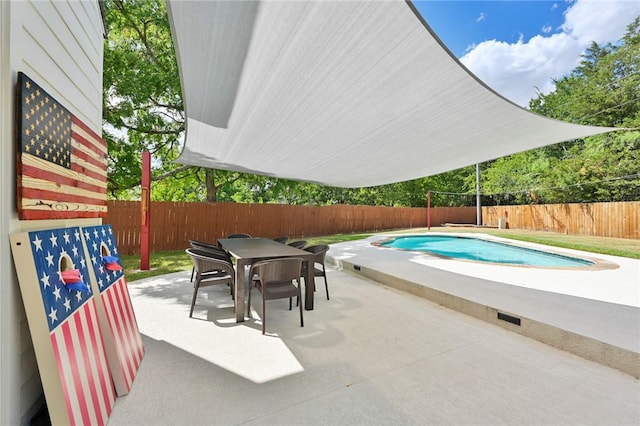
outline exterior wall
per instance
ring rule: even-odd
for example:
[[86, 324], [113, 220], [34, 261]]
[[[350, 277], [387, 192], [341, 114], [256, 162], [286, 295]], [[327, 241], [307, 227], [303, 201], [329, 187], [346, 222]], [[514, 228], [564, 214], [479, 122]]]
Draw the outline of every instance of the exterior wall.
[[18, 221], [16, 212], [15, 121], [15, 87], [18, 71], [23, 71], [96, 132], [101, 135], [102, 97], [103, 24], [98, 1], [45, 1], [0, 1], [0, 198], [0, 273], [2, 277], [0, 288], [0, 425], [28, 424], [43, 400], [42, 388], [11, 254], [8, 235], [16, 232], [68, 226], [100, 224], [100, 219], [42, 221]]

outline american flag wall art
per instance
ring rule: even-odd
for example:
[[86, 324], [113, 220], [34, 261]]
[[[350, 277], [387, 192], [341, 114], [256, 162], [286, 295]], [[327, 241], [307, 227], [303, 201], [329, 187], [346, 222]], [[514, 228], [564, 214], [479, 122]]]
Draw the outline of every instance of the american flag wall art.
[[90, 272], [94, 277], [95, 290], [100, 296], [97, 301], [98, 311], [101, 321], [107, 354], [118, 396], [123, 395], [130, 391], [144, 355], [144, 349], [120, 260], [117, 246], [111, 225], [81, 227], [82, 234], [88, 251], [87, 255], [89, 260]]
[[107, 209], [107, 145], [105, 141], [65, 108], [24, 73], [19, 72], [18, 76], [17, 95], [17, 132], [18, 137], [17, 174], [17, 205], [18, 217], [22, 220], [45, 219], [93, 218], [106, 217]]
[[96, 304], [96, 296], [88, 283], [89, 275], [89, 264], [85, 254], [80, 227], [73, 227], [14, 234], [10, 236], [13, 257], [18, 276], [37, 361], [52, 424], [91, 425], [105, 425], [115, 403], [116, 396], [100, 327]]

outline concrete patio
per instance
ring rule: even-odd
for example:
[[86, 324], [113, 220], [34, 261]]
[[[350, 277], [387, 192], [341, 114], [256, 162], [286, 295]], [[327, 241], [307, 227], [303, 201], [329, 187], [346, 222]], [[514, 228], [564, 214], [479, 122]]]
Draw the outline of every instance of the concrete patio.
[[[252, 424], [286, 425], [301, 424], [435, 424], [476, 425], [517, 424], [640, 425], [640, 381], [632, 375], [522, 335], [539, 329], [550, 335], [558, 334], [595, 350], [612, 351], [622, 364], [639, 359], [639, 307], [500, 283], [428, 266], [429, 260], [416, 263], [416, 254], [372, 248], [368, 241], [334, 244], [329, 252], [336, 264], [328, 273], [331, 300], [327, 301], [319, 284], [313, 311], [305, 311], [305, 328], [300, 327], [297, 311], [289, 312], [287, 300], [271, 301], [266, 336], [261, 335], [260, 308], [245, 322], [236, 325], [229, 291], [222, 286], [202, 292], [191, 320], [188, 315], [192, 289], [189, 271], [130, 283], [130, 292], [147, 351], [130, 395], [118, 398], [109, 425], [165, 424], [170, 425], [212, 424], [227, 425]], [[501, 310], [522, 320], [521, 326], [493, 319]], [[631, 280], [636, 271], [633, 261], [625, 271]], [[451, 302], [466, 314], [446, 307]], [[436, 303], [425, 297], [443, 298]]]

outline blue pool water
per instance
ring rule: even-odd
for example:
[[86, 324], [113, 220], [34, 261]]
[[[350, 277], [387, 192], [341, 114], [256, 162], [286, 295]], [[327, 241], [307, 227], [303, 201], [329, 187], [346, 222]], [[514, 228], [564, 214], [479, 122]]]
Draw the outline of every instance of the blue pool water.
[[381, 246], [413, 251], [422, 251], [452, 258], [494, 263], [547, 267], [583, 267], [593, 265], [592, 261], [512, 245], [485, 240], [478, 238], [454, 236], [426, 235], [428, 236], [408, 236], [398, 237], [382, 243]]

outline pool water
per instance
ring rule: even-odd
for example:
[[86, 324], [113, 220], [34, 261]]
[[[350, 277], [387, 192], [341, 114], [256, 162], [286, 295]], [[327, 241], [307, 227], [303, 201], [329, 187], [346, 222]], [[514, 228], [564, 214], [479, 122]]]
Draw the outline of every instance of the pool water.
[[455, 236], [426, 235], [428, 236], [403, 236], [381, 243], [381, 246], [413, 251], [422, 251], [453, 258], [484, 262], [542, 267], [582, 267], [594, 265], [591, 261], [508, 244], [490, 241], [478, 238]]

